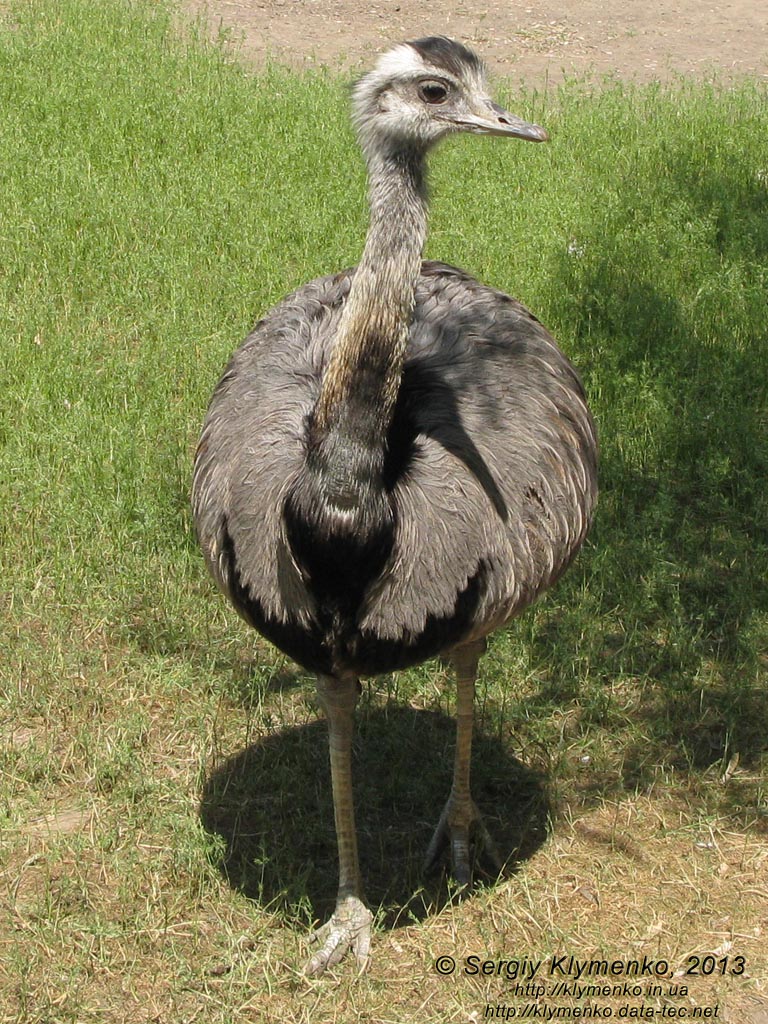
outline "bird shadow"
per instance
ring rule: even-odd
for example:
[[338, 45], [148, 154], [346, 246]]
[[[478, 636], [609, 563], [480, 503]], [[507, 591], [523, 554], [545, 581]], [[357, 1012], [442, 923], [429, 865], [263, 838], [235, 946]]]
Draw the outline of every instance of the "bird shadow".
[[[223, 840], [218, 867], [231, 888], [293, 920], [308, 912], [312, 919], [325, 919], [336, 903], [337, 857], [325, 721], [320, 720], [265, 737], [215, 767], [206, 780], [200, 803], [200, 816], [205, 829]], [[423, 860], [450, 786], [455, 721], [442, 713], [394, 706], [362, 708], [358, 718], [353, 757], [356, 814], [360, 861], [367, 897], [385, 927], [397, 927], [438, 912], [454, 895], [447, 870], [423, 874]], [[500, 740], [477, 730], [473, 750], [473, 794], [506, 864], [505, 875], [534, 854], [546, 839], [552, 804], [544, 776], [510, 756]], [[492, 883], [498, 876], [478, 858], [474, 868], [479, 883]]]

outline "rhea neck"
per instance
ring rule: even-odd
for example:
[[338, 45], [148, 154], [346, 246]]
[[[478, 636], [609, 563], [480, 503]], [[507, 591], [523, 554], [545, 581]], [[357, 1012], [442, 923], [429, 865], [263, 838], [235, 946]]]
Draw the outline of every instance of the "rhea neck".
[[323, 377], [312, 420], [313, 454], [321, 471], [326, 500], [338, 509], [352, 511], [364, 504], [372, 489], [380, 491], [387, 436], [397, 398], [413, 310], [427, 223], [423, 149], [402, 142], [385, 146], [369, 145], [367, 154], [370, 207], [370, 224], [361, 260], [354, 275]]

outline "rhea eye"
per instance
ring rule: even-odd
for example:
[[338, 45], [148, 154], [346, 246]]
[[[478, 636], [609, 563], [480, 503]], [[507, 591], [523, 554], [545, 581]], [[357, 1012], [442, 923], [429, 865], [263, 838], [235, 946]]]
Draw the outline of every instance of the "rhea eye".
[[426, 102], [432, 104], [439, 104], [445, 101], [448, 94], [448, 90], [442, 83], [435, 81], [426, 81], [420, 83], [418, 89], [420, 98]]

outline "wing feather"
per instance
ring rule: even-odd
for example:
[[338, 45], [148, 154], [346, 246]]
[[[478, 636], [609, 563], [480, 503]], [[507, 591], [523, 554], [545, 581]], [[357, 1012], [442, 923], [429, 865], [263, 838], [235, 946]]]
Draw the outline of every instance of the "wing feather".
[[[596, 498], [596, 436], [578, 376], [539, 322], [519, 303], [445, 264], [425, 263], [417, 289], [416, 308], [396, 413], [396, 433], [409, 452], [389, 490], [396, 524], [393, 548], [383, 571], [369, 585], [357, 624], [362, 634], [397, 642], [420, 636], [431, 619], [448, 618], [470, 582], [482, 576], [482, 589], [468, 630], [481, 636], [520, 610], [563, 571], [586, 535]], [[199, 537], [213, 575], [230, 598], [238, 588], [275, 620], [312, 630], [318, 622], [317, 602], [290, 549], [283, 515], [285, 500], [305, 464], [305, 420], [313, 407], [352, 275], [350, 271], [311, 282], [291, 295], [260, 322], [233, 357], [214, 394], [197, 450], [192, 501]]]

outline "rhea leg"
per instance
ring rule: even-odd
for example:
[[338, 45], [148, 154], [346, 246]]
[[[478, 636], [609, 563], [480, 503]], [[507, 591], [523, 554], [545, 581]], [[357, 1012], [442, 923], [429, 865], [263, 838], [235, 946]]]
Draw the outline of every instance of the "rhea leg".
[[475, 684], [479, 660], [486, 648], [486, 641], [482, 639], [456, 648], [449, 656], [456, 672], [457, 688], [457, 727], [453, 782], [449, 797], [429, 846], [426, 856], [427, 869], [434, 866], [446, 844], [450, 842], [452, 872], [461, 886], [470, 885], [472, 877], [469, 853], [470, 830], [475, 827], [484, 849], [499, 871], [502, 867], [502, 861], [471, 795], [470, 774]]
[[332, 785], [339, 863], [339, 885], [335, 910], [330, 920], [313, 934], [313, 939], [324, 943], [305, 968], [306, 974], [317, 974], [338, 963], [351, 947], [361, 971], [367, 966], [371, 937], [372, 914], [364, 903], [359, 867], [353, 803], [351, 768], [351, 747], [353, 731], [353, 715], [358, 696], [358, 680], [354, 678], [339, 679], [321, 675], [317, 682], [318, 697], [328, 721]]

